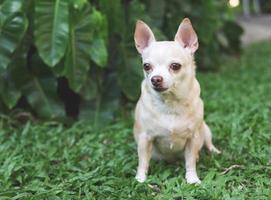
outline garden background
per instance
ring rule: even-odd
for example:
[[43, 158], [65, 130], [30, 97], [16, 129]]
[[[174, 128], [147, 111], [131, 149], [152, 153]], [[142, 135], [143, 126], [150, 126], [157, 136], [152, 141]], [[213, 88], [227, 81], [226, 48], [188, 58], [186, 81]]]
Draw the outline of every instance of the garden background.
[[[249, 199], [271, 199], [271, 185], [270, 134], [271, 44], [270, 39], [260, 43], [242, 47], [241, 37], [244, 32], [238, 21], [249, 22], [251, 16], [242, 17], [242, 4], [234, 8], [229, 3], [240, 1], [186, 0], [148, 0], [26, 0], [0, 0], [0, 165], [0, 199]], [[152, 162], [149, 180], [143, 184], [137, 183], [134, 179], [137, 162], [136, 147], [132, 134], [133, 109], [140, 93], [140, 86], [143, 76], [141, 60], [134, 47], [133, 34], [136, 20], [140, 19], [149, 24], [158, 40], [172, 40], [181, 21], [185, 16], [190, 18], [199, 38], [200, 47], [196, 54], [198, 76], [202, 89], [202, 96], [205, 103], [205, 117], [214, 134], [214, 142], [222, 151], [222, 155], [212, 157], [203, 151], [197, 168], [203, 181], [199, 186], [187, 185], [184, 180], [183, 161], [173, 164]], [[262, 13], [268, 14], [271, 9], [271, 1], [259, 1]]]

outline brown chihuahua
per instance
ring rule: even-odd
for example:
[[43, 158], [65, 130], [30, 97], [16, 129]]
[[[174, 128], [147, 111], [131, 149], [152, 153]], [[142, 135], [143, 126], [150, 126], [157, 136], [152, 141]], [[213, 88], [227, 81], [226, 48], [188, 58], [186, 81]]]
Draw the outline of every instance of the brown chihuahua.
[[189, 19], [185, 18], [180, 25], [173, 41], [156, 41], [151, 29], [142, 21], [137, 21], [136, 28], [134, 36], [136, 48], [142, 57], [144, 70], [144, 79], [141, 86], [141, 96], [136, 107], [135, 113], [134, 136], [138, 146], [138, 153], [139, 161], [136, 178], [140, 183], [146, 180], [149, 164], [151, 157], [155, 159], [164, 159], [170, 161], [182, 156], [181, 152], [184, 151], [186, 174], [185, 176], [188, 183], [200, 183], [196, 170], [196, 162], [198, 158], [198, 154], [204, 143], [210, 151], [220, 153], [212, 143], [212, 135], [210, 130], [203, 118], [204, 113], [203, 102], [200, 96], [200, 86], [195, 75], [195, 69], [194, 54], [199, 45], [197, 36]]

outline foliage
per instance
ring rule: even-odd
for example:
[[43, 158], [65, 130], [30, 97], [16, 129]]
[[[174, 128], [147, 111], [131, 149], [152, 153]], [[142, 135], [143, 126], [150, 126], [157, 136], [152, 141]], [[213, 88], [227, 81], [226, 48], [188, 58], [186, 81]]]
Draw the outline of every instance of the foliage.
[[267, 0], [262, 0], [261, 3], [261, 8], [264, 13], [270, 13], [271, 11], [271, 2]]
[[182, 18], [187, 16], [191, 18], [199, 36], [201, 48], [197, 54], [197, 58], [200, 68], [213, 68], [218, 66], [223, 53], [239, 52], [239, 37], [241, 33], [240, 28], [234, 23], [232, 14], [224, 1], [218, 2], [210, 0], [203, 1], [155, 0], [148, 1], [132, 0], [116, 0], [112, 1], [104, 0], [95, 1], [79, 0], [41, 0], [37, 1], [31, 0], [26, 1], [20, 0], [0, 0], [0, 73], [1, 77], [0, 106], [4, 112], [19, 107], [32, 111], [36, 115], [43, 118], [64, 118], [65, 112], [70, 116], [90, 119], [96, 123], [101, 120], [104, 122], [109, 121], [114, 117], [114, 113], [120, 105], [137, 99], [139, 95], [142, 72], [139, 56], [135, 50], [133, 39], [134, 25], [137, 19], [141, 19], [149, 23], [158, 39], [172, 39]]
[[[183, 161], [169, 164], [164, 162], [151, 162], [150, 176], [146, 183], [141, 184], [136, 182], [134, 178], [136, 172], [137, 160], [136, 146], [132, 134], [132, 123], [131, 119], [119, 121], [115, 125], [106, 126], [96, 132], [92, 125], [79, 122], [69, 127], [65, 127], [58, 123], [33, 123], [29, 122], [21, 126], [8, 119], [1, 117], [0, 138], [0, 199], [38, 199], [117, 199], [209, 199], [213, 200], [228, 199], [271, 199], [270, 186], [271, 167], [270, 158], [271, 146], [270, 131], [271, 127], [270, 123], [271, 73], [271, 46], [269, 42], [253, 46], [246, 50], [241, 60], [228, 63], [217, 73], [198, 73], [202, 89], [205, 106], [206, 119], [213, 132], [214, 143], [222, 150], [222, 154], [210, 157], [206, 151], [202, 151], [198, 165], [198, 173], [203, 182], [198, 186], [185, 184]], [[240, 165], [231, 169], [225, 174], [220, 174], [233, 165]]]

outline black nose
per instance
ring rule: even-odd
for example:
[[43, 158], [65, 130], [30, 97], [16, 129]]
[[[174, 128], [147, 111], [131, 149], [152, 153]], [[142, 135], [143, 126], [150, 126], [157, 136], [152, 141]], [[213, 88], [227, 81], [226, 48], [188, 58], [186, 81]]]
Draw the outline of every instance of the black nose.
[[156, 87], [161, 86], [163, 81], [163, 77], [161, 76], [153, 76], [151, 79], [152, 84]]

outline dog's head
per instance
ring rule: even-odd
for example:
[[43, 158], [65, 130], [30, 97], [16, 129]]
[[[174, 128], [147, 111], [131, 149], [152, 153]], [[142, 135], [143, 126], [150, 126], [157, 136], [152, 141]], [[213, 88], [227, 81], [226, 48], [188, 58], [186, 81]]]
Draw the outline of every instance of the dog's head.
[[197, 50], [198, 46], [198, 39], [196, 34], [189, 19], [185, 18], [180, 25], [176, 34], [174, 41], [156, 41], [153, 33], [146, 23], [141, 21], [137, 21], [136, 26], [134, 37], [137, 50], [141, 54], [143, 62], [144, 73], [147, 85], [154, 89], [155, 91], [160, 92], [168, 91], [176, 89], [178, 85], [192, 77], [194, 77], [195, 71], [193, 54]]

